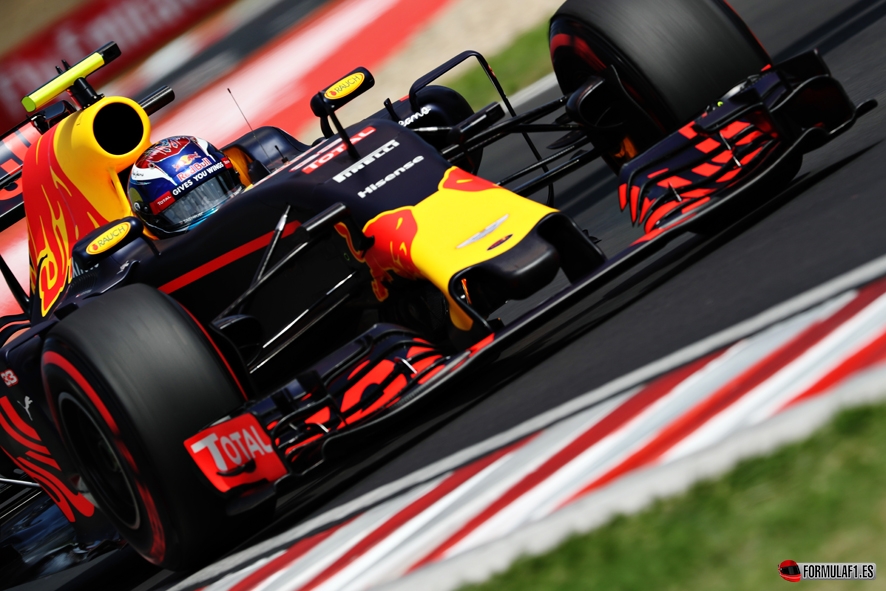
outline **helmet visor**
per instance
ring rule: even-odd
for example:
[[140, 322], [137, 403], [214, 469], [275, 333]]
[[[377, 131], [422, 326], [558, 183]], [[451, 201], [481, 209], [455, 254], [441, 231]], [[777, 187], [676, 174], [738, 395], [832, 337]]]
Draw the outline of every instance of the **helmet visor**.
[[175, 230], [194, 223], [204, 216], [213, 211], [225, 201], [240, 191], [242, 186], [234, 182], [231, 173], [225, 172], [208, 179], [179, 198], [171, 205], [155, 216], [166, 230]]

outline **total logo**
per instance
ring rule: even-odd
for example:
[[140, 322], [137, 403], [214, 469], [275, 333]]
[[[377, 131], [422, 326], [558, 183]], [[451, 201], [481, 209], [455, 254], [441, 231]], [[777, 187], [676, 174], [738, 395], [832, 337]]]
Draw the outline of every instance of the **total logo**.
[[[347, 147], [343, 142], [339, 141], [335, 146], [330, 149], [325, 153], [299, 169], [299, 165], [291, 169], [291, 172], [295, 172], [298, 170], [306, 174], [310, 174], [318, 169], [323, 165], [346, 151]], [[376, 131], [375, 128], [369, 127], [350, 138], [353, 145], [358, 143]]]
[[218, 490], [224, 493], [237, 486], [262, 481], [274, 482], [288, 472], [274, 449], [267, 433], [255, 417], [248, 413], [219, 423], [200, 432], [184, 442], [185, 448], [210, 483]]
[[[156, 200], [150, 203], [150, 208], [155, 215], [166, 209], [174, 203], [175, 199], [171, 192], [167, 192]], [[193, 183], [187, 180], [187, 185], [189, 186]]]
[[262, 437], [255, 425], [230, 431], [221, 436], [217, 433], [210, 433], [197, 441], [190, 444], [190, 449], [194, 454], [198, 454], [204, 450], [208, 450], [218, 471], [222, 473], [228, 472], [233, 468], [241, 466], [247, 462], [269, 454], [273, 454], [274, 450], [266, 436]]

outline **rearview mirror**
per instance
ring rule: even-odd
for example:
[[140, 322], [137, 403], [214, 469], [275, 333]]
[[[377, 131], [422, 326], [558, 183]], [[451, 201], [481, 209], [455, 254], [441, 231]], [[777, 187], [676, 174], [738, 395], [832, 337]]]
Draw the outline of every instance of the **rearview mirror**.
[[328, 115], [327, 109], [335, 111], [374, 86], [374, 76], [365, 68], [359, 67], [348, 74], [313, 97], [310, 103], [311, 109], [315, 116], [322, 118]]
[[138, 219], [134, 217], [127, 217], [106, 224], [92, 231], [74, 245], [72, 256], [75, 266], [75, 275], [93, 267], [101, 261], [121, 248], [144, 235], [144, 224]]

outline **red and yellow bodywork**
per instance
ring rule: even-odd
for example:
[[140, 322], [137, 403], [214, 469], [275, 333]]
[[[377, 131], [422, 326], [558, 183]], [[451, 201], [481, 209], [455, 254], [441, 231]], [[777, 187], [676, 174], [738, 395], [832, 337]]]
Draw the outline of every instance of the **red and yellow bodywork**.
[[[370, 267], [375, 295], [380, 302], [389, 297], [387, 283], [391, 282], [391, 272], [408, 279], [426, 279], [441, 291], [448, 300], [451, 320], [455, 327], [463, 331], [471, 330], [473, 322], [453, 300], [449, 290], [450, 280], [460, 271], [504, 253], [519, 243], [543, 218], [556, 210], [518, 196], [507, 190], [456, 167], [447, 170], [438, 185], [438, 190], [415, 205], [384, 212], [365, 224], [362, 232], [375, 241], [367, 253], [357, 253], [351, 245], [352, 254]], [[339, 224], [336, 230], [352, 244], [345, 224]]]
[[[132, 215], [131, 207], [118, 175], [132, 165], [138, 157], [150, 144], [150, 122], [146, 113], [135, 101], [121, 97], [108, 97], [66, 118], [37, 140], [26, 155], [22, 174], [24, 198], [29, 240], [31, 293], [39, 298], [41, 315], [45, 317], [57, 302], [71, 278], [71, 252], [75, 243], [94, 229], [111, 221]], [[119, 129], [119, 135], [130, 138], [123, 153], [110, 153], [96, 137], [96, 118], [107, 118], [123, 110], [129, 113], [125, 120], [131, 129]], [[141, 122], [141, 129], [133, 129], [135, 120]], [[108, 125], [108, 121], [101, 121], [98, 125]]]

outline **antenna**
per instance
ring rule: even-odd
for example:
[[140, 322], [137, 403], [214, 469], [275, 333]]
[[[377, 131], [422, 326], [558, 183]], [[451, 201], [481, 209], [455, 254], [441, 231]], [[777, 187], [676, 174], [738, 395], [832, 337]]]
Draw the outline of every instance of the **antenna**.
[[255, 140], [261, 147], [267, 158], [270, 163], [271, 159], [270, 156], [264, 146], [258, 139], [254, 129], [249, 122], [244, 113], [242, 109], [234, 96], [230, 88], [227, 89], [238, 110], [252, 133]]

